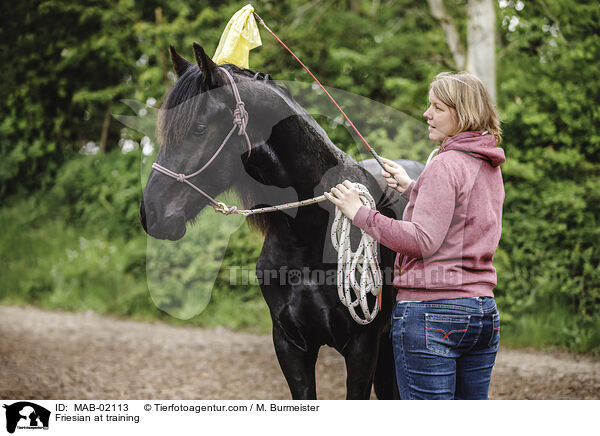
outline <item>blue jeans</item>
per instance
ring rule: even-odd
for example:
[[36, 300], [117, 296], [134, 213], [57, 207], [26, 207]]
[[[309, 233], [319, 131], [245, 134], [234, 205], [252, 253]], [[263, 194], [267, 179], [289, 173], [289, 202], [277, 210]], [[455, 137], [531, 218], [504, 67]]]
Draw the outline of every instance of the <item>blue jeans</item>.
[[500, 321], [494, 298], [488, 297], [477, 297], [428, 301], [424, 302], [407, 302], [397, 303], [392, 316], [392, 325], [391, 332], [398, 387], [401, 399], [487, 399], [492, 370], [499, 345]]

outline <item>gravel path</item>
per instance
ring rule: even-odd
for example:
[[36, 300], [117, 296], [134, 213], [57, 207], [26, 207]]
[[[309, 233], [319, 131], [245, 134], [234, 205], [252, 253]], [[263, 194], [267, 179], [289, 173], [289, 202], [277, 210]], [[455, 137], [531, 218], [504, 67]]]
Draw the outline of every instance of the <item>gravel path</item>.
[[[287, 385], [277, 363], [270, 336], [232, 332], [225, 329], [206, 330], [187, 327], [177, 327], [161, 323], [143, 323], [104, 317], [90, 312], [78, 314], [42, 310], [30, 307], [0, 307], [0, 399], [291, 399]], [[576, 355], [501, 348], [494, 371], [490, 394], [491, 399], [600, 399], [600, 359]], [[333, 349], [321, 348], [317, 368], [317, 391], [320, 399], [343, 399], [345, 395], [345, 369], [343, 360]]]

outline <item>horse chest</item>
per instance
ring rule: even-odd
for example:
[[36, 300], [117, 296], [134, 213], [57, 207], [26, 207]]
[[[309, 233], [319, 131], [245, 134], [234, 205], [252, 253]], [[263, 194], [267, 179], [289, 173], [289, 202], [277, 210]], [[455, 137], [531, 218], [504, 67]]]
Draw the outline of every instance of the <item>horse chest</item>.
[[[338, 299], [336, 286], [308, 283], [292, 285], [279, 282], [267, 285], [263, 283], [261, 287], [265, 300], [269, 308], [274, 325], [280, 328], [293, 343], [303, 349], [309, 346], [329, 345], [341, 351], [346, 345], [352, 332], [353, 323], [345, 308]], [[309, 274], [311, 270], [305, 268], [305, 273]]]

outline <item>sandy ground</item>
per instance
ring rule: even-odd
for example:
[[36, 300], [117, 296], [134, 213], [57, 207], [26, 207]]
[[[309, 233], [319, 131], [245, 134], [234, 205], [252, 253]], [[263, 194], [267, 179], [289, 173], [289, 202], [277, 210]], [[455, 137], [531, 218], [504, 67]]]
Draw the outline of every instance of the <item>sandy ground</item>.
[[[0, 399], [291, 399], [287, 385], [276, 360], [270, 336], [238, 333], [222, 329], [207, 330], [185, 327], [176, 327], [160, 323], [141, 323], [100, 316], [93, 313], [78, 314], [46, 311], [29, 307], [0, 307]], [[501, 348], [494, 371], [490, 393], [491, 399], [600, 399], [600, 359], [585, 356]], [[333, 349], [321, 348], [317, 368], [317, 390], [319, 399], [343, 399], [345, 395], [345, 369], [343, 360]]]

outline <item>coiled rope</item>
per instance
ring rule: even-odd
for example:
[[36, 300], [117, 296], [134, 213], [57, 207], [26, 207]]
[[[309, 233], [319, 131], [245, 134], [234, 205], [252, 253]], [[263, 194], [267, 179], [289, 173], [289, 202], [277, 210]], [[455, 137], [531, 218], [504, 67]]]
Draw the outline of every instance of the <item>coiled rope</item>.
[[[361, 239], [356, 251], [352, 251], [350, 237], [352, 222], [343, 215], [340, 209], [336, 207], [335, 217], [332, 225], [331, 234], [332, 243], [338, 254], [337, 276], [338, 294], [341, 302], [347, 307], [352, 318], [358, 323], [364, 325], [369, 324], [375, 318], [381, 307], [381, 293], [383, 282], [377, 256], [377, 242], [361, 229]], [[355, 186], [364, 205], [375, 210], [375, 202], [365, 186], [355, 182]], [[372, 310], [368, 306], [367, 296], [370, 293], [378, 299]], [[357, 281], [357, 271], [361, 279]], [[360, 308], [362, 315], [356, 312]]]

